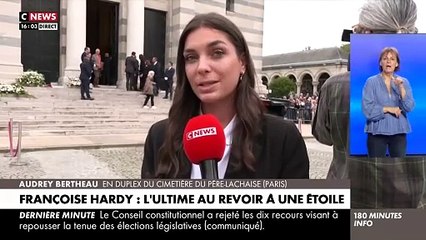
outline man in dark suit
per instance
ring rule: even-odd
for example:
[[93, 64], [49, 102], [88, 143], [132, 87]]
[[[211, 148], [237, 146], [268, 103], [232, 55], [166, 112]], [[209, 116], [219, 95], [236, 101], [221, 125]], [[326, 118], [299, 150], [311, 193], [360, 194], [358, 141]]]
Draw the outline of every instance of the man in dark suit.
[[173, 67], [173, 62], [170, 61], [169, 64], [168, 68], [165, 71], [165, 75], [164, 79], [165, 85], [165, 91], [166, 91], [165, 95], [163, 99], [167, 99], [170, 92], [170, 100], [172, 99], [173, 95], [173, 78], [175, 73], [175, 69]]
[[[81, 55], [81, 61], [83, 64], [85, 56], [89, 54], [91, 55], [91, 51], [90, 47], [86, 47], [85, 46], [84, 51]], [[89, 87], [91, 82], [92, 84], [93, 82], [94, 76], [94, 72], [92, 71], [91, 70], [91, 75], [89, 79]], [[93, 62], [91, 58], [90, 61], [90, 62], [92, 65], [92, 67], [94, 63]]]
[[131, 55], [126, 58], [125, 62], [126, 82], [126, 89], [127, 91], [132, 90], [136, 91], [137, 89], [137, 76], [138, 72], [139, 64], [136, 58], [136, 53], [132, 51]]
[[140, 61], [139, 70], [140, 83], [139, 90], [142, 91], [143, 91], [144, 85], [145, 85], [146, 75], [144, 77], [145, 69], [145, 58], [143, 54], [139, 54], [139, 63]]
[[105, 53], [104, 57], [103, 72], [104, 80], [104, 84], [109, 85], [114, 85], [114, 84], [111, 79], [111, 65], [112, 57], [108, 54], [110, 53]]
[[91, 56], [90, 52], [88, 53], [83, 53], [83, 61], [80, 65], [80, 69], [81, 71], [80, 75], [81, 87], [80, 85], [81, 91], [81, 100], [95, 100], [90, 95], [89, 87], [91, 75], [93, 70], [93, 66], [91, 62]]
[[154, 72], [155, 73], [154, 78], [155, 84], [156, 82], [156, 86], [154, 89], [154, 95], [157, 96], [158, 96], [158, 88], [162, 89], [161, 85], [162, 86], [163, 85], [162, 81], [163, 75], [163, 71], [161, 65], [158, 61], [157, 57], [153, 57], [152, 60], [152, 69]]
[[90, 47], [86, 47], [85, 46], [84, 51], [81, 55], [81, 62], [84, 62], [84, 59], [86, 55], [90, 53]]

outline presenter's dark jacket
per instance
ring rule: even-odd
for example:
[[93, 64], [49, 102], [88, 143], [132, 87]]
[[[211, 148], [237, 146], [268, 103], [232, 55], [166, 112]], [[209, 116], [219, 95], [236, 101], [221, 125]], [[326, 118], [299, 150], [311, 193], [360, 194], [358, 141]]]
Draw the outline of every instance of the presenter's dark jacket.
[[[235, 160], [231, 155], [225, 175], [224, 179], [250, 179], [254, 178], [275, 179], [305, 179], [309, 178], [309, 160], [305, 143], [294, 123], [272, 115], [265, 115], [261, 124], [262, 130], [262, 134], [255, 137], [253, 151], [256, 159], [255, 172], [250, 171], [249, 169], [243, 168], [237, 170], [234, 166]], [[142, 178], [154, 178], [157, 165], [158, 151], [163, 143], [168, 121], [166, 119], [154, 124], [150, 129], [144, 147], [144, 157], [141, 174]], [[190, 179], [191, 165], [189, 160], [185, 159], [188, 164], [185, 166], [185, 170], [181, 172], [178, 178], [183, 178]]]

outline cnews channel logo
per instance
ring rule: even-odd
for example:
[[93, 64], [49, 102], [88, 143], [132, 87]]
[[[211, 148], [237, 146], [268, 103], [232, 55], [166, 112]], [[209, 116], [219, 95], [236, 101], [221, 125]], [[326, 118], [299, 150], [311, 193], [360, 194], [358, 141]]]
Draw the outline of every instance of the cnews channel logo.
[[20, 12], [19, 15], [19, 30], [58, 30], [58, 28], [59, 16], [57, 12]]
[[204, 128], [198, 129], [191, 131], [186, 134], [186, 138], [187, 140], [191, 140], [197, 138], [206, 136], [217, 135], [217, 131], [215, 127], [207, 127], [209, 128]]

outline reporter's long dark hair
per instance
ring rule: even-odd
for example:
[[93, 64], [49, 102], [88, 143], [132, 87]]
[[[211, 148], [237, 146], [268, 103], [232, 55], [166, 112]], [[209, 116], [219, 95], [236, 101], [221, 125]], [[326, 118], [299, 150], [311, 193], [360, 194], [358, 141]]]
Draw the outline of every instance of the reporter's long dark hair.
[[177, 81], [175, 94], [172, 106], [169, 112], [169, 123], [166, 133], [165, 141], [160, 150], [159, 163], [155, 174], [157, 178], [175, 178], [182, 173], [183, 169], [187, 169], [189, 162], [185, 160], [182, 144], [182, 137], [184, 129], [189, 119], [199, 114], [200, 108], [200, 101], [193, 91], [188, 81], [185, 71], [185, 63], [183, 53], [186, 40], [189, 34], [195, 30], [204, 27], [215, 29], [224, 32], [235, 47], [238, 55], [243, 59], [246, 64], [246, 71], [238, 85], [236, 91], [236, 97], [235, 102], [237, 114], [237, 119], [233, 134], [233, 142], [230, 157], [236, 159], [237, 169], [244, 167], [254, 171], [255, 158], [252, 152], [253, 141], [261, 129], [260, 125], [263, 112], [262, 104], [258, 95], [255, 91], [255, 70], [246, 41], [238, 27], [225, 17], [215, 13], [208, 13], [195, 16], [188, 24], [183, 31], [180, 38], [178, 48], [176, 70]]

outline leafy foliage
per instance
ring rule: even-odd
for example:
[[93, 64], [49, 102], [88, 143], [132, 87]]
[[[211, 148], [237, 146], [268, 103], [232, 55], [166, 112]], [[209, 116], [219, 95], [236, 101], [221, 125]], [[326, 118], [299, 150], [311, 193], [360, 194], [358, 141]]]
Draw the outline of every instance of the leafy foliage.
[[271, 97], [279, 97], [288, 96], [290, 92], [295, 91], [296, 89], [296, 85], [290, 78], [286, 77], [278, 77], [280, 78], [273, 79], [270, 84], [269, 86], [269, 90], [270, 88], [272, 92], [270, 94]]

